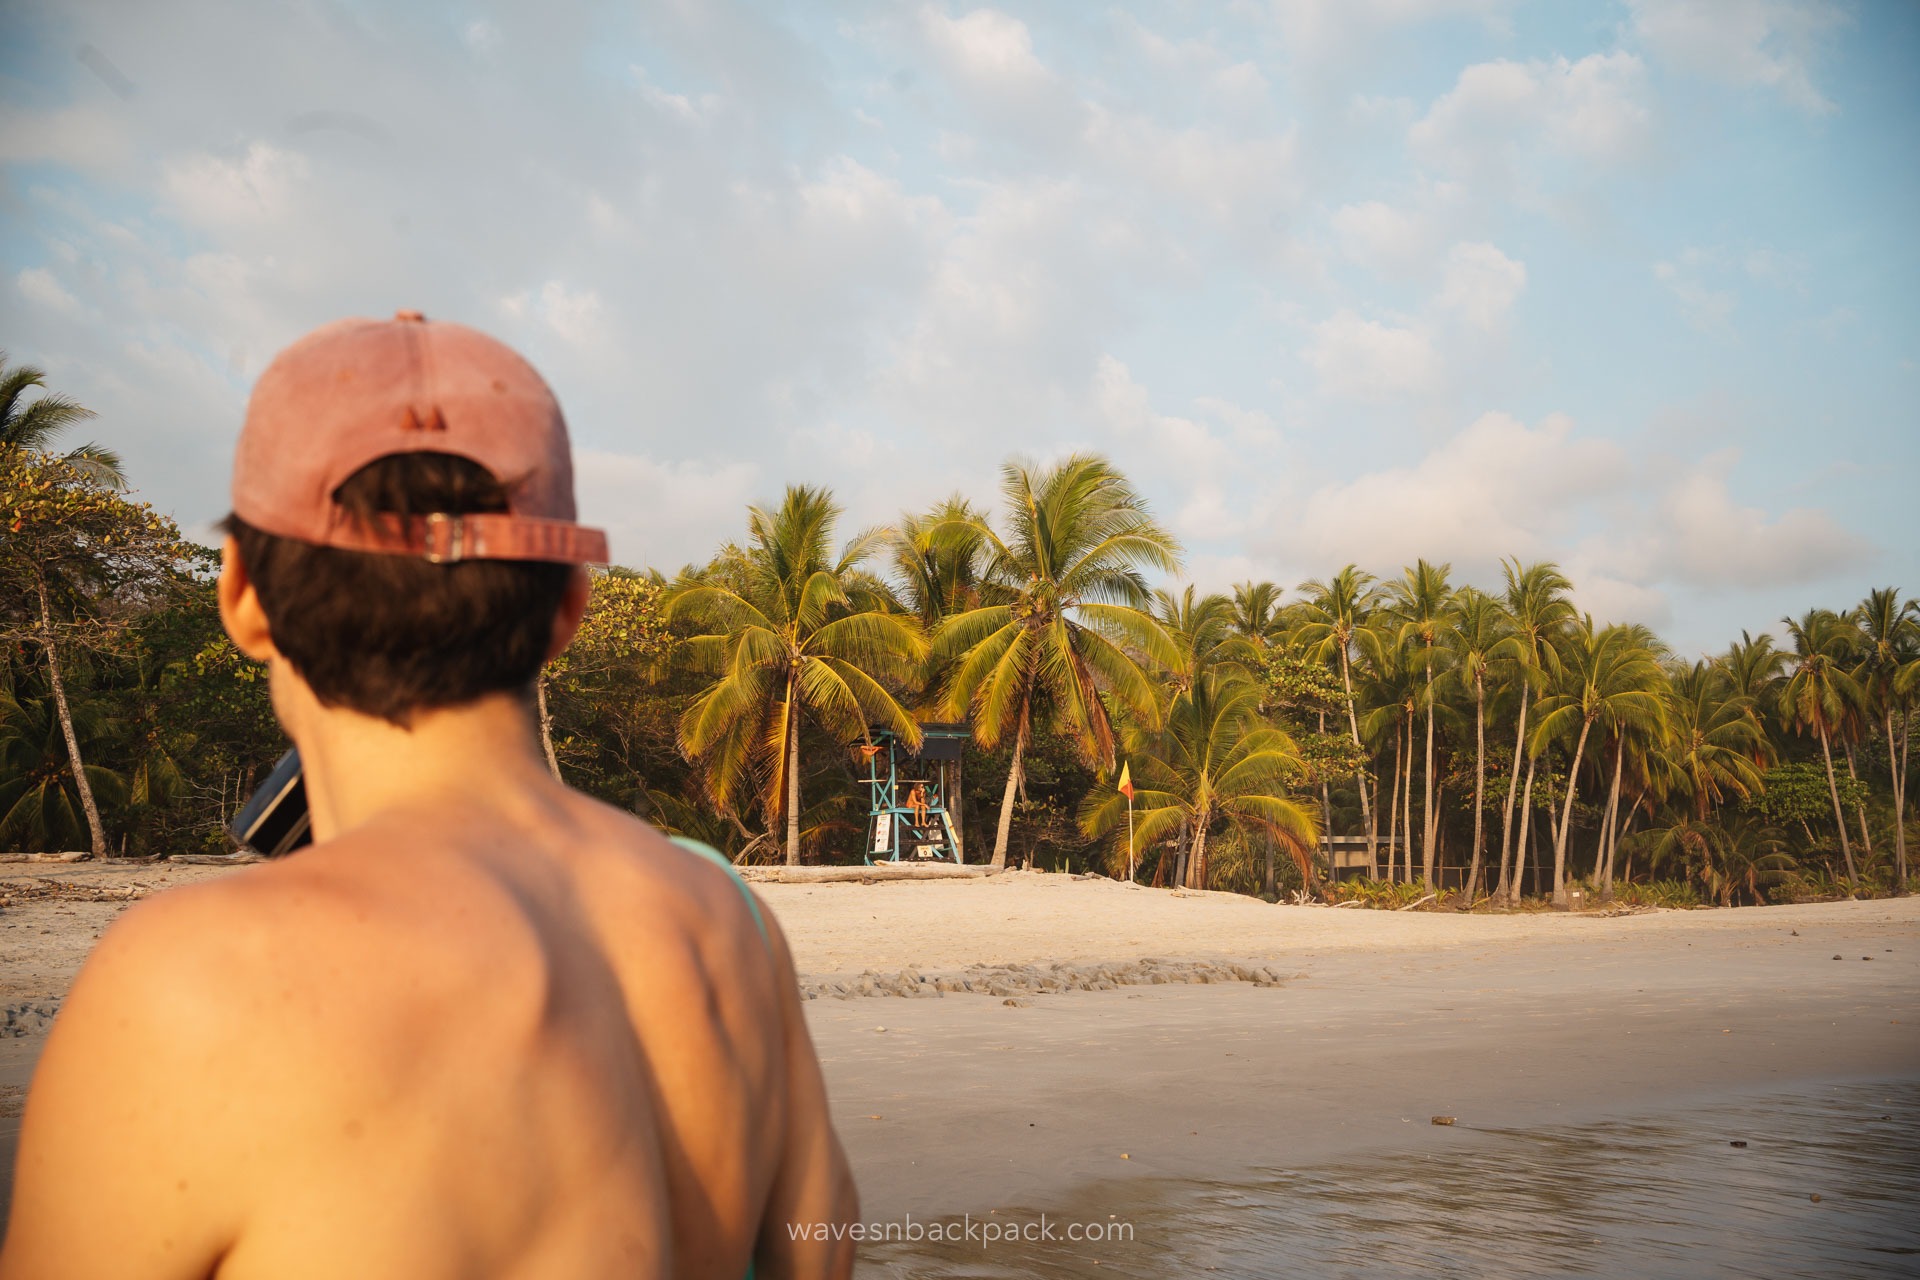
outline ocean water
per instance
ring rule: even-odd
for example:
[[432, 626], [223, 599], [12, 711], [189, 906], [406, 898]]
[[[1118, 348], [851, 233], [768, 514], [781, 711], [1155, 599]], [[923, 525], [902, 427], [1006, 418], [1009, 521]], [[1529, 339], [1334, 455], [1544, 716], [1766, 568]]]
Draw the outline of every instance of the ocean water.
[[[1920, 1080], [1811, 1087], [1796, 1093], [1750, 1095], [1672, 1111], [1568, 1127], [1508, 1129], [1455, 1125], [1440, 1145], [1259, 1174], [1237, 1183], [1141, 1179], [1090, 1186], [1045, 1207], [1055, 1240], [894, 1242], [862, 1246], [861, 1280], [1073, 1276], [1148, 1278], [1213, 1274], [1250, 1277], [1469, 1277], [1499, 1280], [1552, 1276], [1663, 1277], [1920, 1277]], [[996, 1211], [989, 1220], [1039, 1234], [1040, 1208]], [[1097, 1243], [1060, 1238], [1071, 1223], [1117, 1236]]]

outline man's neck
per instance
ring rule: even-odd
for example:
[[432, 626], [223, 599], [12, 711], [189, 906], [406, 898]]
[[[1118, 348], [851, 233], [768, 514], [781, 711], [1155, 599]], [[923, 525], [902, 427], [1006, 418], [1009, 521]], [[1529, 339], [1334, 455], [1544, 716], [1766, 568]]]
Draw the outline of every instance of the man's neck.
[[468, 704], [415, 713], [408, 729], [355, 711], [321, 707], [301, 682], [295, 688], [276, 689], [276, 707], [300, 751], [316, 843], [359, 827], [384, 812], [436, 798], [485, 809], [515, 795], [557, 787], [537, 741], [533, 719], [524, 698], [508, 693], [490, 694]]

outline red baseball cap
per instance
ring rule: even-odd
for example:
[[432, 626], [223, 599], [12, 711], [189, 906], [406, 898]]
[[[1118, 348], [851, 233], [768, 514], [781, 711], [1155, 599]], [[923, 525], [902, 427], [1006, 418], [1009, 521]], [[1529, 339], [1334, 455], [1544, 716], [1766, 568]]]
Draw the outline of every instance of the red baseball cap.
[[[310, 543], [352, 550], [421, 556], [434, 562], [481, 559], [603, 563], [608, 559], [605, 532], [577, 524], [568, 434], [556, 397], [532, 366], [504, 344], [464, 325], [428, 321], [417, 311], [399, 311], [392, 320], [346, 319], [316, 329], [281, 352], [257, 379], [237, 449], [232, 481], [232, 511], [257, 530]], [[375, 459], [416, 451], [462, 456], [485, 468], [506, 490], [509, 512], [391, 517], [371, 526], [352, 517], [333, 497], [342, 482]]]

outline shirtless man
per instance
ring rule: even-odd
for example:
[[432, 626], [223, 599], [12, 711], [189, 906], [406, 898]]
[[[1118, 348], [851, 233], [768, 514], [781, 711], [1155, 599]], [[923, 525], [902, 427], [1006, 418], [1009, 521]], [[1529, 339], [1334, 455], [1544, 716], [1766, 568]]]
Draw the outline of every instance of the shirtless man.
[[239, 448], [219, 607], [234, 643], [268, 669], [275, 711], [303, 756], [316, 845], [285, 860], [161, 895], [131, 908], [98, 944], [51, 1031], [25, 1114], [9, 1233], [0, 1263], [3, 1278], [299, 1278], [848, 1276], [853, 1245], [803, 1238], [788, 1225], [850, 1223], [858, 1212], [779, 927], [730, 872], [677, 847], [634, 818], [567, 789], [545, 767], [527, 692], [541, 663], [567, 646], [587, 601], [585, 563], [605, 559], [604, 536], [576, 524], [565, 425], [545, 383], [509, 349], [473, 331], [403, 313], [392, 322], [348, 321], [317, 331], [281, 355], [256, 385]]

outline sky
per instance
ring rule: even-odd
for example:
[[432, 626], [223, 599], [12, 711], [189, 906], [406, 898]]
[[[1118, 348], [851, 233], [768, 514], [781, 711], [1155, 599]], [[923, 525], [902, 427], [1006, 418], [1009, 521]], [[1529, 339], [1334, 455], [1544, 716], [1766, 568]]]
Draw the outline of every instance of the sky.
[[491, 331], [527, 354], [558, 391], [574, 437], [583, 518], [609, 528], [616, 560], [671, 571], [744, 534], [746, 509], [799, 482], [830, 487], [850, 533], [958, 492], [996, 505], [1002, 463], [1097, 450], [1126, 470], [1185, 548], [1186, 578], [1207, 589], [1328, 576], [1351, 561], [1387, 579], [1418, 557], [1451, 564], [1455, 581], [1497, 587], [1502, 557], [1558, 560], [1597, 621], [1643, 621], [1691, 656], [1816, 605], [1847, 608], [1880, 584], [1920, 593], [1920, 6], [1898, 0], [1288, 0], [969, 7], [952, 3], [516, 5], [8, 0], [0, 70], [0, 346], [99, 413], [87, 433], [122, 452], [138, 493], [202, 537], [226, 511], [229, 461], [251, 382], [279, 348], [326, 320], [412, 308]]

